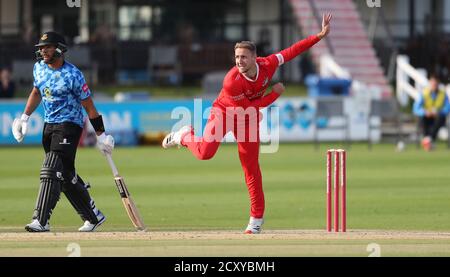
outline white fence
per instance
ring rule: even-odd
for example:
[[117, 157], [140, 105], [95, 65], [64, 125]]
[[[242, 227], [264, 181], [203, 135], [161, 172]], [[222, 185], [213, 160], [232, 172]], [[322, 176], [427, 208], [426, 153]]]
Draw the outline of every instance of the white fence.
[[366, 83], [353, 79], [351, 75], [348, 70], [342, 67], [334, 60], [332, 56], [328, 55], [322, 55], [320, 62], [320, 77], [334, 77], [352, 80], [351, 91], [352, 95], [357, 98], [364, 99], [381, 99], [381, 88], [377, 86], [373, 85], [367, 85]]
[[[412, 66], [409, 62], [409, 58], [404, 55], [397, 55], [396, 90], [397, 99], [402, 106], [406, 106], [409, 102], [410, 97], [414, 100], [418, 97], [420, 92], [428, 85], [427, 72], [425, 69], [417, 69]], [[447, 94], [450, 99], [450, 84], [445, 87]], [[414, 83], [414, 85], [410, 84], [411, 79]]]
[[[409, 102], [410, 97], [415, 100], [419, 96], [419, 92], [423, 90], [428, 84], [427, 73], [425, 69], [416, 69], [410, 65], [408, 56], [403, 55], [398, 55], [397, 58], [396, 88], [396, 93], [398, 101], [402, 106], [406, 106]], [[414, 82], [414, 87], [410, 82], [411, 78]]]

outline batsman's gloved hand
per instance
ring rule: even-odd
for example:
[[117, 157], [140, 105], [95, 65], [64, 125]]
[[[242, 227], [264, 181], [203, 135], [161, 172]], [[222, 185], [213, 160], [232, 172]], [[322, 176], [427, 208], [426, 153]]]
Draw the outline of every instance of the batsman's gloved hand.
[[110, 135], [105, 135], [105, 133], [100, 134], [102, 135], [97, 136], [97, 146], [100, 151], [103, 155], [111, 155], [112, 151], [114, 148], [114, 138]]
[[19, 118], [14, 119], [12, 126], [12, 132], [14, 137], [19, 143], [23, 141], [23, 139], [26, 134], [27, 133], [29, 116], [25, 114], [21, 114], [23, 115]]

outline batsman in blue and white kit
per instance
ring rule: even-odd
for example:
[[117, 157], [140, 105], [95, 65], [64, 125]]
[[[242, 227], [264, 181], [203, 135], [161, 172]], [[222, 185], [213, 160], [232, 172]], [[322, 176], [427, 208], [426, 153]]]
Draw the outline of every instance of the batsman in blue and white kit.
[[21, 117], [14, 120], [12, 127], [14, 137], [20, 144], [26, 134], [29, 118], [42, 101], [45, 114], [42, 142], [45, 152], [45, 156], [40, 175], [40, 187], [34, 213], [32, 217], [32, 222], [26, 225], [25, 229], [30, 232], [45, 232], [50, 230], [49, 222], [52, 212], [60, 198], [61, 190], [85, 223], [78, 230], [82, 232], [92, 232], [107, 219], [96, 207], [94, 201], [89, 195], [88, 186], [77, 173], [75, 169], [75, 162], [76, 152], [83, 128], [83, 118], [82, 107], [84, 108], [97, 135], [97, 146], [104, 155], [111, 154], [114, 147], [114, 140], [112, 136], [106, 135], [102, 117], [97, 111], [91, 97], [91, 93], [80, 70], [72, 64], [64, 60], [64, 53], [67, 49], [64, 37], [55, 32], [45, 32], [36, 45], [39, 49], [36, 53], [38, 59], [33, 68], [34, 86], [30, 94], [24, 111]]

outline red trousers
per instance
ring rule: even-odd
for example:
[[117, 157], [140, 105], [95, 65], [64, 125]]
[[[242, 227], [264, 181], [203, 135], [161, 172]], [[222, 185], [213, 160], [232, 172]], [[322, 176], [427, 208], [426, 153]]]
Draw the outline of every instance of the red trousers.
[[237, 141], [240, 161], [243, 169], [251, 203], [250, 216], [257, 218], [262, 218], [264, 213], [265, 204], [262, 183], [262, 177], [259, 164], [259, 147], [260, 143], [259, 136], [259, 120], [260, 116], [257, 110], [256, 117], [248, 116], [247, 120], [240, 118], [227, 116], [223, 110], [219, 109], [213, 108], [208, 120], [202, 137], [196, 137], [192, 132], [186, 135], [181, 139], [181, 144], [187, 147], [197, 159], [202, 160], [211, 159], [216, 153], [223, 138], [228, 132], [232, 132]]

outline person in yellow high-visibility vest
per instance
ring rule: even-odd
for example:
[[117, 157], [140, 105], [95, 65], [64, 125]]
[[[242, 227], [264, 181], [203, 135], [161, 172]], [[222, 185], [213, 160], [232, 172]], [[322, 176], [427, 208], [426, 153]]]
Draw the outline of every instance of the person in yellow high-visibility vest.
[[422, 147], [428, 151], [433, 149], [439, 129], [446, 125], [446, 118], [450, 110], [450, 104], [449, 99], [444, 89], [439, 88], [439, 78], [435, 75], [430, 75], [429, 82], [429, 86], [423, 90], [423, 91], [416, 100], [413, 107], [414, 114], [420, 117], [423, 131]]

